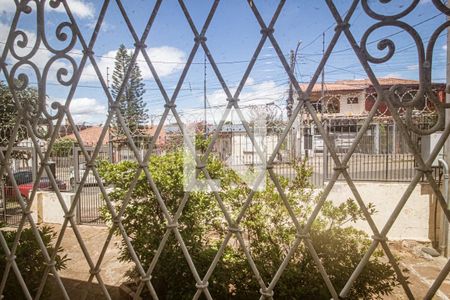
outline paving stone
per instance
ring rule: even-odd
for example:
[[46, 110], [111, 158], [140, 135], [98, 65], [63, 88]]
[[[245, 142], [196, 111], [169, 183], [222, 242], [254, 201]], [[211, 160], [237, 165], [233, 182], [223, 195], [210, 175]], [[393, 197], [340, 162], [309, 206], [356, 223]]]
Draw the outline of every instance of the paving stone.
[[[59, 272], [60, 275], [71, 299], [105, 299], [103, 293], [95, 278], [93, 283], [87, 283], [89, 276], [89, 266], [81, 250], [78, 242], [72, 229], [68, 228], [63, 239], [62, 244], [65, 253], [70, 259], [67, 263], [67, 268]], [[132, 266], [132, 264], [118, 261], [119, 249], [117, 245], [122, 239], [114, 235], [105, 255], [101, 268], [101, 276], [108, 290], [111, 295], [112, 299], [121, 299], [119, 286], [127, 280], [126, 273]], [[81, 235], [95, 266], [109, 232], [108, 228], [104, 226], [95, 226], [79, 225], [78, 227]], [[57, 286], [51, 299], [61, 299], [62, 295]], [[52, 225], [53, 229], [58, 232], [60, 231], [60, 225]]]
[[[410, 288], [416, 299], [422, 299], [426, 294], [429, 288], [448, 259], [443, 257], [434, 257], [427, 253], [420, 250], [430, 248], [418, 243], [409, 240], [407, 243], [397, 242], [390, 242], [390, 246], [395, 256], [399, 258], [401, 267], [410, 282]], [[65, 235], [62, 245], [66, 252], [72, 259], [67, 265], [67, 269], [60, 272], [63, 281], [72, 299], [104, 299], [102, 291], [96, 282], [89, 284], [86, 282], [89, 277], [89, 268], [81, 251], [72, 229], [68, 229]], [[120, 294], [120, 290], [119, 286], [126, 281], [125, 272], [132, 267], [132, 264], [123, 263], [118, 261], [119, 249], [116, 244], [120, 242], [120, 237], [114, 236], [101, 267], [101, 273], [112, 299], [125, 299], [129, 297]], [[85, 226], [79, 226], [80, 233], [95, 264], [108, 234], [108, 228], [99, 226]], [[402, 287], [399, 286], [393, 290], [393, 294], [382, 298], [386, 300], [392, 300], [407, 299]], [[440, 292], [445, 295], [450, 295], [450, 274], [440, 287]], [[50, 299], [61, 299], [62, 295], [56, 286], [54, 292]], [[54, 226], [55, 230], [60, 231], [60, 226]], [[440, 299], [438, 296], [432, 299]]]
[[440, 256], [440, 253], [436, 250], [433, 248], [428, 247], [424, 247], [420, 250], [423, 252], [432, 256], [432, 257], [436, 257]]

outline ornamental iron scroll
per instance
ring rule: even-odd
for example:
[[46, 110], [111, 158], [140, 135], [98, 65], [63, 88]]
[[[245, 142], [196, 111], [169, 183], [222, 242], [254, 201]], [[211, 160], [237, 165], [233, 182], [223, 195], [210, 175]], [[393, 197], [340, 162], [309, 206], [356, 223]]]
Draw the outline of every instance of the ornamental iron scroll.
[[[31, 122], [35, 136], [42, 139], [48, 139], [52, 134], [55, 127], [53, 122], [61, 117], [64, 113], [64, 105], [56, 101], [48, 105], [46, 89], [49, 72], [55, 62], [63, 60], [69, 62], [71, 75], [67, 67], [58, 67], [56, 71], [56, 79], [59, 84], [67, 87], [71, 86], [74, 82], [77, 71], [77, 64], [74, 58], [69, 55], [74, 48], [77, 41], [75, 30], [71, 22], [62, 22], [56, 27], [55, 36], [58, 41], [68, 43], [61, 49], [57, 49], [48, 42], [47, 33], [45, 27], [46, 22], [45, 13], [46, 1], [33, 1], [29, 0], [17, 3], [17, 11], [13, 21], [4, 52], [4, 54], [9, 53], [13, 59], [18, 60], [13, 65], [9, 73], [7, 80], [12, 87], [11, 92], [21, 91], [29, 86], [29, 74], [19, 71], [23, 68], [31, 69], [33, 74], [36, 78], [37, 83], [38, 99], [37, 103], [23, 107], [18, 106], [19, 111], [22, 111], [25, 120]], [[33, 7], [30, 3], [35, 4], [36, 16], [36, 33], [33, 41], [25, 31], [16, 28], [21, 14], [31, 14]], [[43, 48], [52, 55], [43, 68], [42, 72], [36, 63], [31, 60]], [[49, 5], [51, 9], [56, 9], [61, 5], [61, 1], [50, 1]], [[6, 57], [2, 57], [3, 63], [7, 63]], [[55, 112], [50, 112], [48, 108], [51, 108]], [[69, 31], [70, 40], [66, 31]]]
[[[372, 0], [354, 0], [344, 14], [340, 14], [332, 0], [327, 0], [326, 3], [337, 25], [332, 38], [306, 89], [302, 90], [275, 36], [275, 26], [286, 1], [280, 0], [269, 22], [265, 22], [255, 1], [247, 0], [249, 8], [260, 28], [261, 37], [235, 92], [231, 92], [207, 43], [206, 34], [218, 8], [220, 0], [213, 1], [203, 25], [199, 29], [193, 22], [190, 11], [182, 0], [178, 2], [193, 35], [194, 43], [172, 95], [168, 93], [144, 46], [163, 0], [156, 0], [141, 36], [136, 31], [121, 1], [104, 0], [91, 37], [87, 40], [80, 30], [79, 24], [73, 14], [70, 0], [14, 0], [16, 10], [0, 62], [1, 71], [5, 77], [19, 113], [6, 152], [0, 151], [0, 174], [6, 173], [14, 179], [12, 170], [6, 162], [10, 159], [15, 137], [24, 125], [34, 145], [41, 164], [36, 175], [36, 183], [46, 173], [66, 216], [54, 248], [59, 249], [68, 225], [72, 227], [81, 250], [90, 268], [90, 283], [95, 277], [107, 299], [112, 299], [102, 279], [101, 266], [114, 230], [119, 229], [141, 279], [137, 292], [138, 297], [145, 285], [154, 299], [159, 298], [152, 284], [152, 272], [166, 244], [169, 235], [173, 233], [182, 250], [194, 279], [192, 286], [197, 289], [193, 298], [197, 299], [203, 294], [208, 299], [212, 298], [208, 288], [208, 282], [230, 239], [234, 237], [244, 252], [259, 287], [262, 299], [276, 297], [274, 289], [295, 251], [303, 243], [310, 253], [333, 299], [345, 298], [377, 247], [381, 245], [407, 296], [412, 299], [414, 296], [387, 242], [387, 235], [418, 182], [425, 175], [443, 210], [446, 218], [450, 222], [450, 211], [446, 209], [445, 199], [430, 171], [431, 165], [450, 134], [450, 126], [446, 127], [429, 159], [425, 162], [410, 136], [411, 132], [422, 135], [427, 135], [444, 128], [445, 105], [433, 94], [431, 82], [432, 56], [438, 36], [450, 26], [446, 21], [436, 29], [426, 45], [414, 27], [401, 20], [419, 5], [420, 0], [412, 0], [401, 12], [390, 15], [381, 14], [374, 9]], [[176, 213], [170, 213], [153, 179], [147, 163], [170, 112], [174, 116], [189, 151], [195, 155], [195, 148], [185, 132], [176, 104], [181, 87], [200, 47], [204, 50], [206, 57], [226, 96], [227, 107], [217, 128], [222, 129], [231, 108], [236, 111], [261, 160], [266, 160], [240, 110], [239, 97], [248, 80], [263, 47], [267, 43], [272, 46], [299, 99], [275, 148], [266, 163], [267, 171], [292, 219], [292, 225], [297, 233], [296, 238], [275, 275], [268, 283], [263, 280], [239, 226], [255, 193], [250, 193], [237, 217], [233, 218], [220, 196], [211, 185], [216, 200], [226, 220], [229, 230], [206, 274], [199, 274], [178, 227], [178, 221], [189, 198], [186, 192]], [[116, 97], [112, 96], [94, 55], [93, 50], [111, 2], [115, 2], [136, 46], [130, 61], [136, 62], [138, 55], [142, 55], [164, 100], [164, 111], [146, 153], [141, 154], [118, 106], [118, 101], [126, 88], [123, 83]], [[413, 153], [418, 165], [416, 173], [387, 222], [382, 228], [378, 228], [347, 170], [348, 162], [383, 103], [387, 107]], [[313, 88], [339, 40], [346, 38], [375, 89], [374, 103], [348, 152], [343, 157], [339, 156], [310, 99]], [[311, 227], [321, 210], [332, 188], [341, 175], [347, 182], [373, 233], [371, 246], [341, 291], [336, 290], [309, 237]], [[272, 166], [297, 117], [305, 109], [315, 124], [336, 166], [330, 180], [313, 211], [305, 224], [300, 223], [288, 201]], [[55, 266], [56, 250], [52, 253], [45, 248], [30, 210], [36, 197], [37, 184], [35, 183], [29, 199], [19, 198], [22, 214], [14, 244], [9, 248], [0, 230], [0, 243], [6, 255], [7, 262], [0, 286], [0, 295], [4, 290], [6, 281], [11, 272], [15, 274], [27, 299], [39, 299], [51, 272], [64, 298], [70, 298]], [[122, 223], [122, 218], [141, 173], [144, 173], [148, 184], [154, 193], [167, 226], [166, 231], [149, 267], [142, 264]], [[388, 50], [384, 56], [376, 57], [367, 50], [367, 41], [373, 32], [387, 26], [396, 27], [410, 35], [417, 49], [419, 68], [419, 86], [416, 93], [405, 102], [399, 85], [387, 91], [382, 88], [372, 68], [373, 64], [384, 64], [392, 58], [396, 50], [394, 40], [382, 39], [377, 46], [379, 50]], [[140, 167], [135, 174], [120, 210], [116, 211], [101, 180], [95, 164], [109, 125], [115, 116], [122, 127], [129, 146], [135, 155]], [[87, 62], [91, 63], [107, 98], [110, 109], [98, 144], [93, 152], [87, 151], [70, 110], [70, 105]], [[74, 218], [74, 213], [89, 172], [94, 175], [114, 223], [97, 261], [92, 259]], [[50, 151], [42, 151], [39, 139], [46, 139], [48, 150], [52, 148], [64, 119], [71, 125], [87, 167], [76, 190], [74, 200], [70, 207], [66, 205], [49, 165]], [[15, 258], [19, 238], [27, 222], [32, 229], [44, 257], [46, 269], [37, 292], [31, 295], [17, 265]], [[57, 61], [67, 61], [69, 67], [56, 67], [56, 83], [70, 89], [64, 104], [54, 102], [49, 105], [46, 93], [48, 78]], [[45, 28], [46, 12], [52, 9], [63, 9], [68, 19], [56, 25], [55, 38], [65, 46], [58, 48], [51, 45]], [[413, 111], [418, 104], [432, 103], [438, 121], [430, 128], [419, 128], [414, 124]], [[351, 30], [350, 23], [358, 4], [376, 23], [367, 29], [358, 43]], [[38, 102], [34, 105], [24, 105], [17, 93], [29, 87], [30, 79], [25, 69], [31, 70], [38, 84]], [[202, 157], [194, 155], [197, 175], [202, 172], [207, 182], [212, 180], [204, 164], [218, 138], [217, 129]], [[36, 12], [35, 40], [25, 31], [18, 29], [19, 17]], [[450, 271], [450, 259], [436, 278], [425, 299], [431, 299]], [[42, 69], [32, 60], [42, 48], [52, 54]], [[433, 6], [449, 17], [450, 11], [441, 0], [432, 0]], [[82, 47], [82, 57], [78, 63], [71, 55], [77, 43]], [[330, 99], [326, 104], [327, 109], [336, 110], [336, 104]], [[262, 175], [255, 179], [255, 187], [264, 180]], [[130, 67], [126, 72], [124, 83], [131, 77]], [[388, 5], [393, 1], [379, 0], [379, 5]], [[13, 187], [20, 196], [17, 183], [12, 179]]]

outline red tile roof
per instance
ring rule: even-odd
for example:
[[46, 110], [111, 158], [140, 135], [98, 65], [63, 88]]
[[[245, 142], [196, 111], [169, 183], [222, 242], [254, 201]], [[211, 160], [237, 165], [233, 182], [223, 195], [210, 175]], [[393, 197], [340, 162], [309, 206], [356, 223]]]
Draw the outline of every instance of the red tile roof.
[[[325, 91], [354, 91], [363, 90], [372, 86], [373, 86], [372, 82], [368, 79], [362, 79], [358, 80], [341, 80], [333, 82], [325, 82]], [[378, 81], [382, 86], [389, 86], [401, 84], [402, 85], [419, 85], [419, 81], [415, 80], [402, 79], [398, 78], [379, 78]], [[321, 83], [317, 82], [313, 87], [312, 92], [317, 92], [321, 91]], [[300, 84], [302, 90], [306, 90], [309, 84]]]
[[[98, 142], [103, 128], [102, 126], [93, 126], [80, 130], [79, 134], [82, 140], [85, 145], [97, 145]], [[109, 136], [107, 132], [103, 140], [102, 144], [108, 144], [109, 142]], [[66, 136], [66, 137], [75, 141], [76, 141], [75, 133], [74, 135], [73, 133]]]
[[[79, 133], [82, 140], [85, 145], [96, 145], [98, 142], [104, 126], [93, 126], [81, 130]], [[149, 136], [153, 136], [156, 132], [157, 126], [150, 125], [145, 127], [145, 131], [144, 134]], [[165, 137], [165, 132], [163, 128], [159, 135], [158, 141], [157, 141], [156, 145], [160, 145], [164, 143]], [[109, 144], [109, 135], [107, 131], [102, 143], [103, 144]], [[66, 136], [68, 138], [76, 141], [75, 135], [73, 133]]]

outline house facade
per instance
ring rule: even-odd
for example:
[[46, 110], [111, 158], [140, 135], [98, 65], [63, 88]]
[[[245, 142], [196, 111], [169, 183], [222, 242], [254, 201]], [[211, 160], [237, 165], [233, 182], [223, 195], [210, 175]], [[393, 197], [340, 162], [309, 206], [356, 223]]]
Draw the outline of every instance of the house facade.
[[[224, 124], [219, 133], [218, 138], [214, 146], [214, 152], [218, 155], [221, 160], [226, 162], [230, 165], [235, 166], [254, 166], [262, 163], [257, 150], [242, 124]], [[274, 151], [277, 144], [281, 136], [279, 133], [269, 128], [267, 128], [264, 135], [255, 135], [254, 139], [257, 145], [264, 154], [266, 159], [267, 160]], [[282, 148], [277, 154], [274, 162], [282, 161], [286, 152]]]
[[[349, 149], [355, 137], [374, 105], [377, 98], [376, 90], [369, 79], [360, 80], [342, 80], [324, 84], [323, 98], [321, 84], [317, 84], [312, 88], [311, 100], [330, 137], [338, 152], [344, 152]], [[376, 112], [373, 121], [356, 151], [363, 153], [400, 153], [409, 151], [401, 139], [390, 112], [385, 103], [381, 103]], [[301, 155], [318, 153], [324, 150], [323, 140], [311, 118], [304, 113], [299, 115], [296, 123], [296, 139], [291, 148], [296, 150], [295, 155]], [[395, 78], [380, 78], [379, 82], [384, 91], [400, 86], [403, 93], [398, 95], [402, 101], [412, 100], [419, 89], [420, 81]], [[435, 116], [433, 103], [430, 99], [429, 95], [425, 95], [423, 102], [414, 107], [414, 117], [417, 124], [422, 127], [431, 125], [430, 121]], [[445, 103], [445, 84], [435, 82], [432, 86], [434, 94], [441, 103]], [[306, 89], [307, 85], [301, 85], [302, 89]], [[421, 137], [416, 137], [418, 141]], [[403, 110], [398, 112], [402, 114]]]
[[[135, 155], [124, 138], [114, 137], [110, 129], [108, 129], [102, 141], [102, 145], [108, 148], [112, 161], [131, 160], [135, 160]], [[104, 128], [103, 126], [99, 125], [80, 128], [78, 133], [85, 146], [89, 147], [93, 147], [97, 145], [99, 141]], [[147, 151], [149, 143], [155, 134], [157, 127], [152, 125], [142, 125], [141, 135], [137, 136], [134, 142], [142, 156]], [[164, 128], [162, 129], [155, 143], [155, 148], [158, 153], [164, 146], [166, 140]], [[77, 141], [74, 132], [65, 136], [67, 138], [72, 140], [76, 143]]]

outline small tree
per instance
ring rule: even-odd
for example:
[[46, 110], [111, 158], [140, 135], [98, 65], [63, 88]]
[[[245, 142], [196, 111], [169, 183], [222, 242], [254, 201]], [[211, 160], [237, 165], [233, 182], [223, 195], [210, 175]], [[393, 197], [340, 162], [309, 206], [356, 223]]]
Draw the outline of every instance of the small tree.
[[[6, 147], [9, 143], [14, 126], [19, 119], [18, 116], [17, 105], [10, 90], [7, 85], [0, 81], [0, 147]], [[21, 103], [24, 108], [28, 108], [28, 106], [35, 106], [38, 100], [38, 92], [32, 88], [25, 88], [24, 90], [16, 91], [16, 99]], [[13, 142], [16, 144], [23, 140], [27, 137], [27, 132], [22, 118], [21, 124], [22, 124]]]
[[[144, 125], [148, 118], [146, 106], [145, 102], [143, 100], [143, 96], [145, 92], [141, 71], [136, 63], [131, 64], [131, 58], [132, 54], [129, 53], [124, 44], [121, 44], [116, 54], [115, 61], [115, 66], [112, 77], [111, 93], [116, 100], [125, 78], [125, 76], [129, 68], [131, 68], [130, 75], [128, 81], [125, 83], [123, 92], [118, 100], [120, 112], [124, 119], [125, 124], [130, 131], [133, 137], [138, 137], [143, 135], [142, 125]], [[119, 140], [123, 140], [125, 136], [124, 130], [116, 117], [113, 125], [115, 139]]]
[[[146, 183], [146, 178], [142, 175], [133, 193], [132, 201], [128, 204], [123, 222], [128, 234], [133, 237], [133, 245], [143, 265], [148, 266], [153, 258], [154, 254], [153, 250], [156, 249], [166, 229], [163, 212], [157, 204], [157, 198]], [[190, 252], [202, 272], [206, 271], [209, 263], [214, 257], [216, 247], [215, 243], [208, 243], [208, 231], [221, 231], [220, 214], [218, 207], [214, 205], [213, 195], [195, 192], [187, 204], [179, 221], [181, 223], [180, 230]], [[172, 234], [164, 251], [161, 256], [152, 276], [152, 283], [156, 288], [161, 299], [179, 299], [192, 298], [192, 288], [180, 281], [193, 281], [192, 276], [182, 254], [180, 246]], [[179, 206], [184, 195], [183, 184], [183, 157], [182, 152], [176, 151], [160, 157], [152, 156], [150, 160], [150, 169], [160, 192], [170, 212], [174, 213]], [[123, 161], [114, 165], [103, 160], [98, 168], [106, 184], [113, 183], [115, 188], [110, 196], [117, 206], [120, 206], [132, 179], [137, 166], [135, 162], [129, 161]], [[209, 163], [208, 168], [213, 178], [222, 177], [224, 170], [218, 161], [214, 160]], [[131, 257], [122, 242], [121, 260], [130, 261]], [[139, 276], [135, 268], [130, 273], [131, 279]], [[109, 220], [109, 214], [105, 211], [104, 217]], [[224, 280], [222, 285], [227, 286]]]
[[[44, 263], [45, 259], [38, 244], [31, 228], [25, 228], [22, 232], [16, 251], [16, 262], [23, 278], [32, 297], [34, 296], [38, 289], [46, 266]], [[26, 299], [22, 289], [12, 269], [11, 270], [5, 287], [4, 294], [5, 299]], [[53, 231], [50, 227], [45, 226], [39, 229], [39, 233], [48, 252], [52, 254], [55, 250], [52, 244], [52, 240], [56, 237], [57, 233]], [[55, 258], [55, 269], [60, 270], [65, 269], [68, 260], [67, 255], [62, 255], [63, 250], [61, 247], [57, 249], [57, 254]], [[10, 250], [15, 239], [16, 231], [2, 231]], [[0, 246], [0, 270], [4, 271], [6, 264], [5, 253]], [[51, 294], [50, 286], [47, 283], [42, 298], [47, 299]]]
[[66, 157], [72, 154], [74, 143], [75, 142], [71, 139], [66, 137], [62, 137], [64, 138], [57, 139], [54, 143], [52, 147], [52, 155], [55, 156], [62, 157]]

